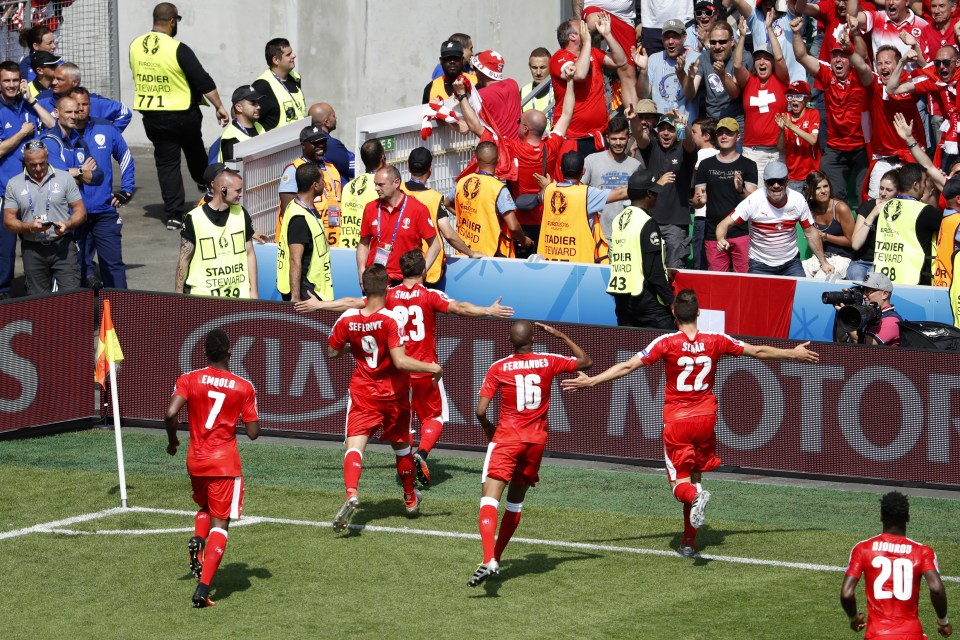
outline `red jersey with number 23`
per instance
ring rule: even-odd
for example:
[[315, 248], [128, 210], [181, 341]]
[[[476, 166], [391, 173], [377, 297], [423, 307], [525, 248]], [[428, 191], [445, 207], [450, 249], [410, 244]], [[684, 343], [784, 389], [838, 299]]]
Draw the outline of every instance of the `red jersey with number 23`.
[[697, 416], [712, 415], [717, 412], [718, 402], [713, 390], [717, 362], [722, 355], [740, 356], [744, 351], [744, 343], [725, 334], [698, 332], [692, 340], [681, 332], [659, 336], [638, 354], [645, 365], [652, 365], [660, 360], [664, 360], [666, 381], [664, 397], [663, 420], [666, 423]]
[[[406, 354], [424, 362], [437, 363], [436, 342], [436, 312], [446, 313], [451, 301], [443, 292], [427, 288], [418, 283], [409, 288], [402, 284], [387, 289], [386, 306], [393, 312], [406, 337]], [[431, 377], [430, 373], [410, 373], [410, 378], [422, 378]]]
[[390, 349], [402, 346], [407, 342], [403, 329], [391, 311], [383, 308], [367, 316], [358, 309], [351, 309], [343, 313], [335, 323], [328, 341], [333, 350], [342, 350], [349, 342], [355, 361], [355, 367], [350, 384], [351, 401], [356, 403], [368, 398], [376, 401], [391, 400], [408, 400], [409, 378], [407, 373], [396, 368], [390, 356]]
[[250, 382], [225, 370], [209, 366], [182, 375], [177, 379], [174, 394], [186, 399], [190, 432], [187, 466], [190, 475], [199, 476], [236, 477], [241, 475], [241, 463], [236, 441], [236, 425], [239, 417], [245, 422], [258, 421], [258, 412], [254, 388]]
[[889, 634], [916, 634], [919, 638], [923, 628], [918, 617], [918, 603], [921, 577], [925, 572], [938, 569], [936, 554], [931, 548], [905, 537], [885, 533], [857, 544], [852, 550], [846, 574], [858, 579], [865, 573], [865, 589], [868, 605], [867, 622], [865, 638], [882, 638]]
[[540, 353], [512, 354], [496, 362], [489, 369], [479, 393], [483, 397], [491, 399], [496, 395], [497, 390], [501, 389], [500, 419], [493, 439], [494, 443], [519, 442], [538, 444], [546, 444], [548, 437], [547, 419], [553, 378], [560, 373], [576, 371], [578, 360], [574, 357]]

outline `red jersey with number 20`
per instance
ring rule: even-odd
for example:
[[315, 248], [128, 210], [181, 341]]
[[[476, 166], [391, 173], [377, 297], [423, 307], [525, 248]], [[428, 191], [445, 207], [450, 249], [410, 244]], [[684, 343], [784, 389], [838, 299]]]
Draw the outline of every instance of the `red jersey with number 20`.
[[938, 569], [936, 554], [931, 548], [906, 537], [889, 534], [883, 534], [858, 543], [852, 550], [846, 574], [859, 580], [862, 574], [866, 574], [864, 583], [868, 606], [867, 622], [865, 638], [882, 638], [889, 634], [915, 634], [920, 637], [922, 626], [918, 617], [918, 602], [921, 578], [925, 572]]
[[499, 422], [493, 439], [494, 443], [519, 442], [538, 444], [546, 444], [548, 437], [547, 419], [553, 378], [560, 373], [576, 371], [578, 361], [575, 357], [538, 353], [512, 354], [496, 362], [490, 367], [479, 393], [480, 396], [491, 399], [496, 395], [497, 390], [501, 388], [501, 405]]
[[349, 342], [355, 361], [355, 367], [350, 384], [350, 393], [353, 402], [371, 399], [378, 401], [408, 398], [409, 381], [408, 374], [396, 368], [390, 357], [390, 349], [402, 346], [407, 342], [403, 329], [391, 311], [383, 308], [367, 316], [358, 309], [351, 309], [343, 313], [334, 325], [328, 343], [333, 349], [342, 350]]
[[698, 332], [692, 340], [682, 331], [658, 337], [638, 354], [646, 366], [664, 360], [666, 381], [664, 398], [663, 419], [665, 423], [703, 415], [714, 415], [717, 411], [718, 403], [713, 391], [717, 361], [724, 355], [740, 356], [744, 349], [744, 343], [725, 334]]
[[236, 477], [241, 475], [241, 463], [236, 441], [236, 425], [239, 417], [245, 422], [258, 421], [258, 412], [254, 388], [250, 382], [225, 370], [209, 366], [181, 375], [177, 381], [173, 392], [187, 401], [190, 438], [187, 460], [188, 473], [194, 476], [209, 476]]
[[[386, 307], [393, 312], [406, 337], [406, 354], [424, 362], [437, 363], [436, 342], [436, 312], [446, 313], [451, 301], [443, 292], [427, 288], [418, 283], [409, 288], [403, 284], [387, 289]], [[431, 377], [430, 373], [411, 373], [410, 378], [422, 378]]]

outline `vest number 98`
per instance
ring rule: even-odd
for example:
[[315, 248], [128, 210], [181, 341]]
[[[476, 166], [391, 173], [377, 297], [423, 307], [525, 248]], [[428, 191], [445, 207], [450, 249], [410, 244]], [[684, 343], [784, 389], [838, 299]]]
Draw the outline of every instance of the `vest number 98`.
[[541, 379], [539, 375], [535, 374], [529, 374], [525, 375], [515, 375], [516, 399], [516, 406], [518, 411], [529, 410], [534, 410], [540, 407], [542, 399], [542, 392], [540, 387]]
[[[880, 600], [895, 598], [902, 601], [910, 600], [913, 589], [913, 562], [907, 558], [896, 558], [892, 560], [883, 556], [876, 556], [872, 561], [872, 566], [881, 570], [873, 585], [875, 599]], [[892, 577], [892, 591], [884, 589], [887, 580]]]
[[887, 276], [892, 282], [896, 280], [896, 267], [884, 267], [880, 270], [882, 274]]

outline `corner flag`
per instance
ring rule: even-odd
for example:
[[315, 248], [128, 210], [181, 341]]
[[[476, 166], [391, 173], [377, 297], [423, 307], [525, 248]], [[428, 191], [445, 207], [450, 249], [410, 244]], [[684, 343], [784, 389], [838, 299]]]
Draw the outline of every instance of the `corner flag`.
[[107, 372], [109, 368], [108, 363], [115, 363], [123, 360], [124, 356], [112, 321], [109, 300], [103, 299], [103, 309], [96, 352], [95, 380], [104, 388]]

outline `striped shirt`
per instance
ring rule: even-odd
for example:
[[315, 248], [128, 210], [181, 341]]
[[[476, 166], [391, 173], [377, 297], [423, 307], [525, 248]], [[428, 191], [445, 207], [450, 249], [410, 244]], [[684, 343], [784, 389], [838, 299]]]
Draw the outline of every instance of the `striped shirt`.
[[787, 199], [783, 207], [776, 207], [767, 199], [765, 187], [760, 187], [739, 204], [731, 215], [734, 225], [749, 221], [749, 258], [771, 266], [783, 265], [798, 255], [796, 224], [805, 229], [813, 224], [812, 214], [806, 201], [800, 193], [791, 189], [787, 189]]

